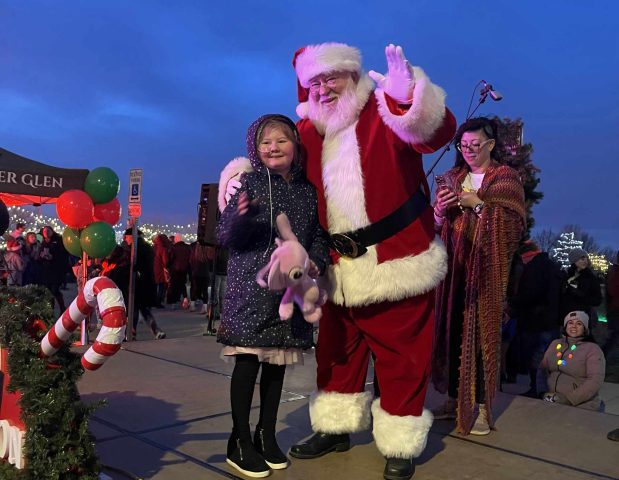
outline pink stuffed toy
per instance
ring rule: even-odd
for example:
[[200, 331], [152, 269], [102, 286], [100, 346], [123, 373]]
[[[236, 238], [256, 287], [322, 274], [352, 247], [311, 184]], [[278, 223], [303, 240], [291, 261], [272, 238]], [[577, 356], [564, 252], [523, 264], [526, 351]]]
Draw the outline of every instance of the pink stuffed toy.
[[[279, 315], [282, 320], [287, 320], [291, 318], [294, 308], [293, 302], [297, 304], [303, 313], [304, 318], [307, 322], [314, 323], [318, 321], [322, 314], [321, 306], [326, 302], [326, 292], [318, 287], [316, 280], [307, 275], [310, 267], [310, 260], [306, 251], [292, 231], [288, 218], [282, 213], [277, 216], [276, 223], [282, 239], [276, 238], [277, 247], [272, 254], [269, 263], [258, 272], [256, 279], [260, 286], [275, 291], [286, 290], [279, 306]], [[267, 282], [264, 280], [268, 272]]]

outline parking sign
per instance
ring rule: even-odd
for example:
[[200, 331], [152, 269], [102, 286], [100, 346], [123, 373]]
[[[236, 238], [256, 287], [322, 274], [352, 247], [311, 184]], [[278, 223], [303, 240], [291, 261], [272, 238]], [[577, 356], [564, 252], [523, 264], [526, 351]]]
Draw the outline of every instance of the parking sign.
[[141, 203], [141, 199], [142, 191], [141, 187], [142, 181], [142, 169], [130, 169], [129, 186], [129, 203]]

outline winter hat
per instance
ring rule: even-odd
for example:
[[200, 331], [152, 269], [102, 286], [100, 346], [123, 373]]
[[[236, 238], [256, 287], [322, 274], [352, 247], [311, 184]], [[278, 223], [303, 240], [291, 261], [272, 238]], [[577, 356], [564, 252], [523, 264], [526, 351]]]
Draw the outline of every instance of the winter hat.
[[174, 242], [177, 243], [181, 242], [183, 241], [183, 237], [181, 233], [176, 233], [174, 236]]
[[358, 49], [342, 43], [324, 43], [316, 45], [309, 45], [296, 51], [293, 63], [300, 85], [305, 88], [309, 88], [309, 81], [316, 76], [325, 73], [340, 71], [361, 73], [361, 55]]
[[567, 323], [570, 319], [575, 319], [580, 321], [584, 326], [586, 331], [588, 331], [589, 327], [589, 316], [583, 311], [572, 311], [565, 316], [564, 321], [564, 328], [566, 327]]
[[18, 241], [14, 239], [11, 239], [7, 241], [7, 251], [16, 251], [20, 250], [22, 246]]
[[309, 81], [316, 76], [325, 73], [342, 71], [361, 74], [362, 70], [361, 65], [361, 55], [359, 50], [355, 48], [342, 43], [335, 43], [331, 42], [314, 45], [308, 45], [297, 50], [294, 55], [292, 63], [297, 75], [297, 79], [298, 101], [302, 104], [297, 107], [297, 113], [304, 118], [304, 107], [301, 106], [309, 100]]
[[583, 257], [588, 257], [588, 253], [584, 250], [580, 248], [576, 248], [571, 250], [568, 252], [568, 257], [570, 264], [574, 264], [576, 261]]

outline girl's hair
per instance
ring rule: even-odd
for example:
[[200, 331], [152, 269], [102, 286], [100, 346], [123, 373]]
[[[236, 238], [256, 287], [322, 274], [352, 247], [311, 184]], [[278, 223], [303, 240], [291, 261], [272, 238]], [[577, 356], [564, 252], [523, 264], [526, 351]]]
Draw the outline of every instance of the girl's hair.
[[[490, 152], [491, 158], [496, 161], [500, 161], [501, 159], [499, 152], [501, 149], [500, 140], [498, 137], [498, 131], [496, 123], [492, 120], [485, 117], [478, 117], [467, 120], [459, 127], [454, 138], [454, 143], [457, 147], [459, 145], [462, 137], [465, 132], [471, 132], [482, 131], [485, 136], [489, 139], [494, 139], [495, 143], [494, 147]], [[461, 152], [456, 149], [455, 167], [461, 167], [467, 165]]]

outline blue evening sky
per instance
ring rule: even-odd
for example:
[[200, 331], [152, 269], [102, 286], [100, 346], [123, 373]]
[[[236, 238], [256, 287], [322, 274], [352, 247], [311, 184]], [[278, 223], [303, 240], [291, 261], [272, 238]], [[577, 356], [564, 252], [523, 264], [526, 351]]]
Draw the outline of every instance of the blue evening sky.
[[[482, 78], [493, 84], [506, 97], [499, 103], [485, 103], [478, 112], [525, 120], [525, 141], [532, 142], [545, 198], [534, 210], [538, 228], [560, 229], [565, 223], [578, 223], [603, 245], [619, 247], [617, 148], [619, 133], [619, 1], [574, 0], [470, 2], [465, 0], [293, 1], [82, 0], [46, 1], [0, 1], [0, 112], [0, 146], [29, 158], [62, 167], [93, 168], [106, 165], [116, 171], [123, 184], [119, 199], [126, 205], [129, 168], [144, 168], [144, 221], [174, 223], [194, 221], [201, 183], [217, 182], [220, 169], [233, 157], [244, 153], [245, 128], [260, 114], [277, 111], [295, 118], [296, 80], [290, 63], [294, 50], [311, 42], [342, 41], [361, 48], [365, 69], [385, 70], [384, 48], [389, 42], [402, 45], [407, 57], [447, 91], [447, 102], [459, 121], [463, 120], [474, 85]], [[451, 153], [440, 162], [437, 171], [447, 170], [454, 160]]]

